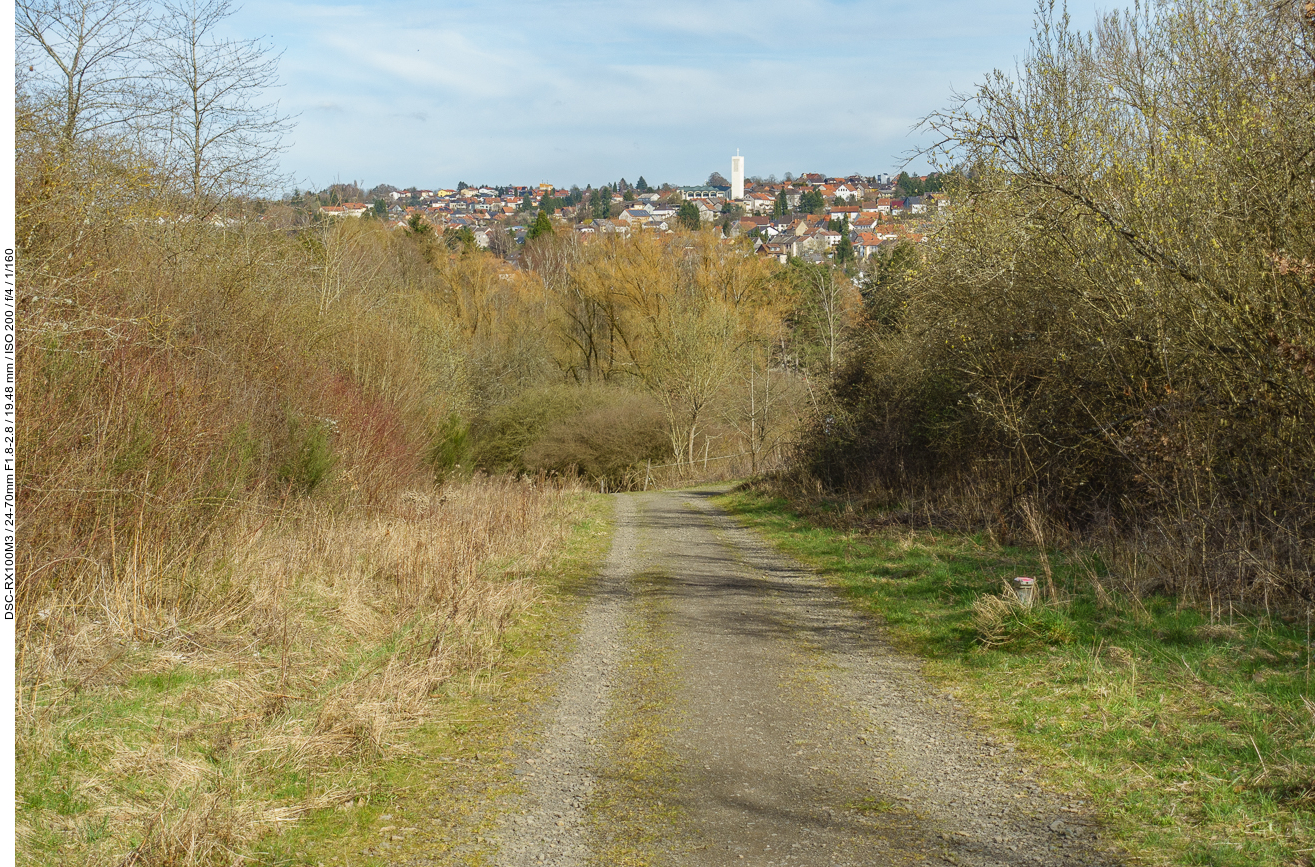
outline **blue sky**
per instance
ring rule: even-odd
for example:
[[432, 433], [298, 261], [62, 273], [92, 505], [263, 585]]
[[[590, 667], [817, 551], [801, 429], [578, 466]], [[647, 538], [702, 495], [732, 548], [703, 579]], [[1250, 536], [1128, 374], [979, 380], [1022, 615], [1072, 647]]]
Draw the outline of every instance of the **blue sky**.
[[[714, 170], [729, 174], [729, 159], [739, 148], [750, 176], [817, 171], [833, 174], [893, 172], [922, 140], [909, 131], [919, 117], [948, 103], [953, 89], [968, 90], [993, 68], [1010, 68], [1026, 51], [1034, 9], [1031, 0], [910, 2], [865, 0], [523, 0], [519, 2], [270, 0], [249, 3], [230, 22], [234, 35], [261, 36], [283, 51], [279, 100], [282, 110], [298, 115], [283, 166], [296, 185], [320, 188], [336, 180], [426, 186], [484, 183], [600, 184], [620, 179], [699, 184]], [[1073, 21], [1086, 29], [1095, 20], [1096, 3], [1072, 2]]]

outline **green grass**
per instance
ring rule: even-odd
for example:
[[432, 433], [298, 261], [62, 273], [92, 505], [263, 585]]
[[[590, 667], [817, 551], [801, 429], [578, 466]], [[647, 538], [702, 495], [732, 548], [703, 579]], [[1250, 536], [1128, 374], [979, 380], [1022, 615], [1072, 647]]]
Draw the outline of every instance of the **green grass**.
[[[280, 867], [307, 865], [366, 867], [420, 859], [419, 863], [478, 865], [490, 864], [494, 851], [487, 839], [499, 814], [499, 803], [519, 789], [511, 771], [517, 754], [534, 741], [533, 725], [565, 643], [569, 643], [591, 581], [611, 545], [610, 499], [592, 495], [586, 504], [587, 515], [539, 581], [546, 601], [539, 613], [508, 630], [504, 638], [505, 664], [498, 673], [451, 684], [446, 693], [438, 697], [430, 721], [410, 733], [401, 749], [390, 759], [340, 771], [354, 789], [367, 794], [350, 807], [317, 811], [262, 844], [256, 863]], [[389, 840], [399, 830], [404, 840]]]
[[619, 671], [620, 676], [605, 725], [606, 759], [597, 770], [599, 783], [587, 807], [591, 830], [601, 862], [612, 867], [644, 867], [661, 862], [662, 853], [671, 851], [682, 816], [676, 806], [683, 786], [679, 766], [669, 744], [669, 735], [678, 725], [679, 710], [673, 706], [677, 674], [673, 658], [677, 651], [666, 623], [670, 612], [662, 596], [671, 576], [654, 570], [634, 576], [637, 605], [626, 626], [625, 644], [630, 650]]
[[[149, 643], [124, 643], [101, 664], [94, 659], [85, 665], [93, 673], [78, 681], [43, 682], [23, 695], [30, 711], [19, 717], [16, 794], [23, 826], [16, 853], [22, 865], [123, 863], [137, 846], [146, 864], [230, 863], [235, 850], [256, 865], [385, 864], [416, 846], [446, 864], [481, 864], [487, 852], [464, 843], [491, 820], [498, 797], [513, 785], [507, 758], [517, 743], [531, 737], [532, 713], [577, 613], [611, 539], [610, 499], [582, 493], [564, 518], [571, 528], [551, 559], [531, 575], [518, 560], [483, 564], [488, 582], [533, 579], [539, 603], [500, 634], [495, 664], [457, 672], [424, 703], [413, 725], [390, 729], [389, 742], [310, 762], [287, 761], [317, 717], [324, 696], [340, 685], [373, 676], [388, 662], [432, 635], [432, 613], [395, 625], [383, 640], [354, 640], [325, 628], [316, 645], [338, 640], [341, 659], [313, 694], [300, 685], [281, 686], [279, 635], [238, 635], [237, 652], [167, 654]], [[149, 816], [167, 813], [178, 827], [195, 828], [212, 848], [192, 857], [151, 824]], [[250, 827], [250, 812], [289, 809], [278, 823], [259, 825], [257, 838], [235, 836], [225, 829]], [[397, 843], [388, 827], [424, 829]], [[249, 749], [255, 737], [272, 737], [270, 750]], [[307, 596], [303, 608], [313, 613], [325, 601]], [[306, 812], [303, 806], [334, 805]]]
[[979, 600], [1006, 592], [1006, 581], [1017, 575], [1041, 576], [1045, 570], [1037, 550], [997, 546], [986, 536], [898, 528], [850, 529], [832, 516], [799, 513], [788, 502], [751, 491], [722, 497], [721, 505], [786, 553], [807, 563], [880, 619], [901, 649], [926, 659], [926, 674], [958, 689], [987, 725], [1007, 734], [1046, 766], [1053, 786], [1087, 791], [1107, 824], [1107, 833], [1125, 847], [1134, 863], [1189, 865], [1312, 865], [1315, 852], [1315, 708], [1305, 616], [1285, 619], [1236, 609], [1219, 617], [1167, 598], [1137, 599], [1113, 592], [1094, 559], [1048, 552], [1059, 599], [1027, 609], [1001, 604], [983, 614]]

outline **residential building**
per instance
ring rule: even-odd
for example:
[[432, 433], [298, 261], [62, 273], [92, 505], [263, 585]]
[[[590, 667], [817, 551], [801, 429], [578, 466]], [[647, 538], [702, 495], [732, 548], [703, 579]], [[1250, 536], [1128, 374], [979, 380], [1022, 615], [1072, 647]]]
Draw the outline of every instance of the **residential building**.
[[723, 194], [722, 191], [715, 187], [709, 186], [682, 186], [677, 188], [685, 200], [702, 200], [721, 199]]

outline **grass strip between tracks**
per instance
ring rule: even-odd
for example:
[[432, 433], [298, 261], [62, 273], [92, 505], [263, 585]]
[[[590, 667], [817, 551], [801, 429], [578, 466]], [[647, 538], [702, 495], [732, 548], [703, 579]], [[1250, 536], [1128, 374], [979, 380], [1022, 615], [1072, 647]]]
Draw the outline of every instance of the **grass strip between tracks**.
[[647, 867], [657, 862], [662, 852], [672, 850], [682, 814], [676, 806], [682, 784], [679, 766], [669, 744], [670, 733], [677, 725], [678, 709], [672, 705], [677, 675], [673, 659], [676, 652], [666, 621], [669, 613], [662, 592], [670, 576], [654, 571], [635, 575], [633, 584], [637, 603], [626, 624], [626, 654], [606, 723], [604, 759], [598, 769], [598, 787], [588, 807], [591, 831], [601, 863], [614, 867]]

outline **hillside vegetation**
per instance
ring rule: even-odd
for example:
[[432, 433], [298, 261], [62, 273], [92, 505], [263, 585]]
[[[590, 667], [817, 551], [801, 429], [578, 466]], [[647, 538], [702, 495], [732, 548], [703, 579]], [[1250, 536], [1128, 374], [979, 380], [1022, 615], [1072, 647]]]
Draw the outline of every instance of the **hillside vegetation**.
[[25, 863], [159, 864], [226, 863], [250, 853], [264, 834], [314, 810], [373, 797], [372, 763], [388, 759], [416, 728], [442, 715], [447, 690], [506, 667], [510, 636], [545, 600], [565, 544], [590, 526], [588, 509], [569, 485], [476, 479], [444, 487], [444, 435], [473, 394], [460, 329], [415, 275], [432, 271], [408, 244], [383, 232], [325, 225], [293, 233], [261, 222], [250, 205], [205, 211], [163, 193], [149, 162], [111, 140], [60, 141], [34, 113], [19, 116], [18, 483], [18, 853]]
[[924, 121], [943, 141], [939, 154], [955, 163], [953, 217], [914, 267], [889, 269], [867, 295], [869, 318], [835, 384], [834, 418], [818, 426], [803, 449], [802, 476], [875, 503], [1031, 540], [1038, 526], [1100, 543], [1112, 572], [1142, 592], [1163, 592], [1200, 600], [1311, 601], [1315, 596], [1315, 106], [1315, 11], [1299, 3], [1263, 4], [1225, 0], [1161, 0], [1104, 17], [1092, 33], [1081, 33], [1051, 5], [1043, 4], [1031, 50], [1014, 74], [997, 73], [956, 104]]

